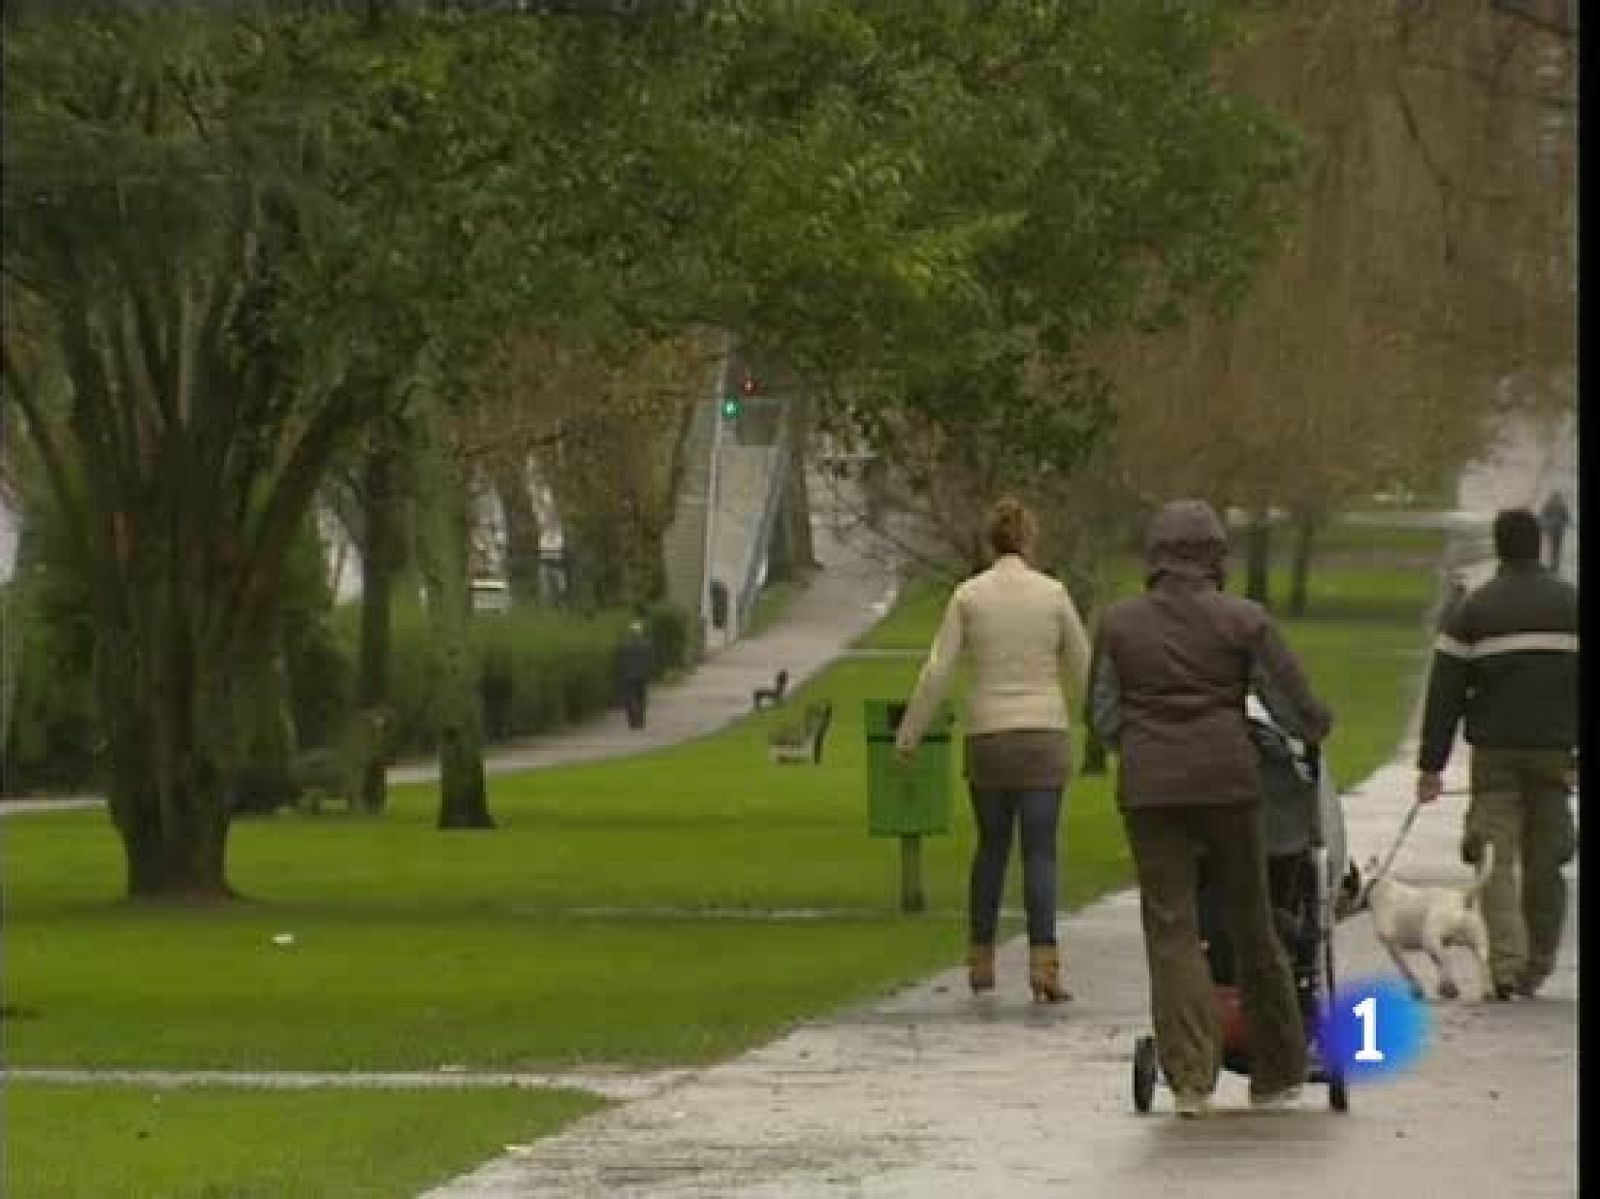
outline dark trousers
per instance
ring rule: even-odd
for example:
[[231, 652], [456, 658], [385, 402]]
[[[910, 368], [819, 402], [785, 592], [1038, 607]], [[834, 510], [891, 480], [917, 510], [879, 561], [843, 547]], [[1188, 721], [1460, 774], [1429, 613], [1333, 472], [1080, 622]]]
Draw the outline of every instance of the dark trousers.
[[1553, 571], [1559, 572], [1564, 534], [1564, 529], [1558, 528], [1552, 528], [1545, 531], [1549, 547], [1549, 568]]
[[1274, 930], [1259, 810], [1252, 805], [1205, 805], [1124, 811], [1124, 819], [1138, 878], [1150, 981], [1151, 1006], [1160, 1067], [1174, 1091], [1209, 1094], [1214, 1088], [1221, 1061], [1221, 1035], [1213, 1000], [1213, 980], [1201, 941], [1197, 901], [1199, 852], [1207, 853], [1207, 876], [1226, 914], [1250, 1034], [1251, 1092], [1266, 1095], [1305, 1081], [1307, 1044], [1292, 973]]
[[622, 683], [622, 701], [629, 728], [640, 729], [645, 727], [647, 693], [647, 682], [643, 680], [627, 680]]
[[1020, 824], [1024, 900], [1030, 945], [1051, 946], [1056, 945], [1056, 844], [1062, 790], [996, 790], [971, 788], [971, 800], [978, 836], [969, 879], [969, 918], [970, 940], [973, 945], [994, 945], [997, 934], [1000, 906], [1014, 829]]

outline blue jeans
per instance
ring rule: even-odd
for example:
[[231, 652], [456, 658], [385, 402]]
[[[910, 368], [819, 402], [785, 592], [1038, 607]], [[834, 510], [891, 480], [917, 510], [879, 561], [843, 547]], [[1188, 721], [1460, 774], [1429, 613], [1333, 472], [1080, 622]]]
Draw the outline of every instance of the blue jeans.
[[996, 939], [1002, 894], [1014, 828], [1020, 822], [1024, 898], [1029, 942], [1036, 947], [1056, 945], [1056, 840], [1062, 793], [1060, 789], [1019, 791], [971, 789], [971, 801], [979, 839], [970, 872], [969, 897], [970, 942], [975, 945], [993, 945]]

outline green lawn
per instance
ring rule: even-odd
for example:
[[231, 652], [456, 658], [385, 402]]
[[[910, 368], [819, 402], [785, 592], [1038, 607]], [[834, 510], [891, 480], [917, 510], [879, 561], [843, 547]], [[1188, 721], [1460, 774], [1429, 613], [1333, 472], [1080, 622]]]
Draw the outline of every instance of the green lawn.
[[[793, 1022], [873, 997], [961, 958], [968, 823], [959, 793], [953, 835], [928, 842], [924, 870], [932, 911], [915, 917], [898, 913], [897, 844], [865, 836], [861, 700], [905, 695], [920, 663], [914, 655], [845, 659], [798, 692], [781, 712], [759, 714], [714, 737], [636, 758], [491, 779], [496, 832], [436, 832], [432, 786], [397, 789], [386, 819], [282, 816], [236, 823], [230, 843], [230, 878], [250, 900], [221, 910], [166, 910], [122, 904], [120, 851], [104, 814], [82, 811], [4, 821], [6, 1061], [24, 1065], [368, 1069], [706, 1062], [772, 1038]], [[1321, 582], [1319, 613], [1286, 629], [1340, 719], [1327, 755], [1338, 780], [1353, 784], [1393, 752], [1424, 656], [1422, 614], [1433, 594], [1430, 572], [1368, 569], [1333, 572]], [[1069, 908], [1127, 882], [1128, 863], [1106, 776], [1075, 780], [1063, 829], [1063, 897]], [[765, 731], [809, 699], [831, 697], [837, 714], [823, 766], [771, 766], [764, 755]], [[942, 609], [943, 595], [917, 586], [867, 643], [922, 650]], [[100, 1139], [85, 1140], [76, 1121], [70, 1136], [42, 1133], [38, 1154], [67, 1154], [109, 1169], [121, 1159]], [[265, 1095], [260, 1123], [295, 1126], [306, 1097]], [[19, 1091], [25, 1109], [55, 1099], [44, 1088]]]
[[499, 1089], [478, 1091], [308, 1091], [292, 1093], [224, 1089], [166, 1090], [129, 1086], [84, 1087], [8, 1082], [4, 1098], [5, 1152], [3, 1191], [11, 1199], [389, 1199], [417, 1194], [499, 1153], [506, 1145], [525, 1143], [604, 1105], [599, 1100], [574, 1092]]

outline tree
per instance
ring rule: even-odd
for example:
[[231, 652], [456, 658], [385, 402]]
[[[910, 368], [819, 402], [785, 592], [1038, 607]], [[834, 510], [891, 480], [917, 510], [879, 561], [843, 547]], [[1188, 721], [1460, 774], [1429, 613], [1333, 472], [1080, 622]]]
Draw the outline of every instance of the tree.
[[1539, 59], [1492, 5], [1403, 4], [1370, 0], [1323, 10], [1266, 3], [1256, 37], [1231, 58], [1228, 85], [1281, 108], [1306, 135], [1307, 167], [1299, 222], [1236, 312], [1157, 337], [1132, 335], [1100, 346], [1120, 390], [1118, 435], [1123, 469], [1138, 491], [1199, 494], [1253, 513], [1247, 543], [1250, 593], [1265, 600], [1268, 509], [1287, 509], [1295, 525], [1291, 610], [1305, 608], [1316, 530], [1342, 506], [1397, 483], [1421, 492], [1487, 446], [1496, 422], [1499, 381], [1511, 371], [1556, 372], [1570, 359], [1570, 317], [1561, 318], [1564, 280], [1529, 265], [1561, 261], [1570, 202], [1556, 186], [1563, 173], [1558, 138], [1540, 167], [1528, 110], [1561, 105], [1558, 87], [1534, 102], [1511, 94], [1519, 55], [1530, 78]]
[[[97, 645], [96, 680], [111, 769], [110, 808], [126, 850], [129, 892], [135, 896], [213, 898], [226, 895], [224, 786], [235, 751], [235, 682], [260, 664], [256, 648], [273, 627], [278, 572], [326, 464], [367, 416], [358, 396], [340, 385], [338, 366], [278, 323], [286, 263], [310, 252], [339, 214], [315, 206], [318, 165], [313, 81], [296, 80], [300, 108], [284, 104], [290, 44], [275, 26], [243, 24], [199, 10], [95, 11], [67, 9], [6, 14], [5, 399], [19, 411], [90, 574]], [[37, 320], [42, 340], [12, 321], [13, 300]]]
[[927, 123], [906, 139], [908, 162], [879, 167], [872, 184], [897, 196], [901, 214], [941, 213], [936, 231], [904, 251], [903, 276], [922, 281], [910, 300], [861, 304], [865, 312], [887, 311], [894, 330], [858, 352], [848, 340], [816, 346], [806, 365], [841, 376], [825, 415], [832, 426], [863, 435], [925, 499], [932, 530], [972, 565], [982, 560], [974, 517], [999, 490], [1051, 492], [1081, 468], [1112, 424], [1111, 380], [1086, 351], [1108, 332], [1164, 326], [1233, 297], [1274, 244], [1289, 195], [1295, 154], [1284, 130], [1261, 111], [1215, 89], [1210, 66], [1222, 33], [1215, 7], [1130, 4], [1057, 6], [995, 5], [979, 11], [929, 5], [880, 33], [883, 46], [916, 46], [918, 55], [882, 51], [927, 101], [905, 107]]

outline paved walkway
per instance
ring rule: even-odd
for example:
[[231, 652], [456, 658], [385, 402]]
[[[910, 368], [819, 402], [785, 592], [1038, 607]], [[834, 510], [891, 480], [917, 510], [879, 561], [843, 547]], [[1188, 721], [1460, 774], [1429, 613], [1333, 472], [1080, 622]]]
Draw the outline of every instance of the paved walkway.
[[[771, 684], [778, 669], [788, 670], [790, 688], [799, 686], [840, 656], [888, 610], [896, 595], [897, 573], [868, 533], [837, 534], [830, 522], [814, 521], [814, 552], [822, 567], [794, 597], [781, 619], [773, 627], [718, 650], [705, 662], [677, 682], [651, 688], [646, 729], [630, 730], [620, 709], [611, 710], [588, 722], [532, 739], [494, 747], [486, 753], [485, 768], [492, 775], [628, 755], [677, 744], [718, 731], [750, 712], [752, 691]], [[0, 803], [0, 816], [99, 806], [104, 800], [94, 797], [11, 799]], [[438, 779], [437, 760], [392, 766], [388, 779], [395, 784]]]
[[[1310, 1088], [1300, 1110], [1271, 1116], [1229, 1111], [1198, 1123], [1168, 1119], [1165, 1092], [1150, 1118], [1131, 1114], [1129, 1052], [1134, 1037], [1148, 1030], [1145, 970], [1134, 895], [1124, 892], [1065, 919], [1061, 936], [1079, 998], [1062, 1009], [1037, 1009], [1026, 1000], [1023, 944], [1003, 947], [999, 995], [977, 1002], [966, 995], [962, 971], [954, 968], [887, 1000], [837, 1014], [635, 1103], [611, 1109], [428, 1193], [430, 1199], [555, 1196], [943, 1199], [1199, 1196], [1346, 1199], [1421, 1192], [1463, 1199], [1576, 1195], [1577, 902], [1560, 968], [1537, 1002], [1437, 1004], [1431, 1049], [1414, 1073], [1353, 1091], [1349, 1115], [1329, 1114], [1323, 1088]], [[1481, 512], [1508, 500], [1537, 502], [1549, 486], [1577, 487], [1570, 446], [1548, 457], [1518, 441], [1505, 459], [1466, 476], [1462, 507]], [[1350, 794], [1346, 804], [1350, 853], [1358, 859], [1386, 850], [1412, 800], [1411, 747]], [[1401, 877], [1460, 884], [1466, 876], [1456, 857], [1463, 798], [1449, 794], [1419, 821], [1395, 864]], [[1336, 946], [1342, 978], [1392, 973], [1363, 916], [1340, 926]], [[1245, 1079], [1225, 1075], [1219, 1099], [1225, 1107], [1244, 1105]], [[1463, 789], [1466, 755], [1456, 755], [1447, 785]]]

